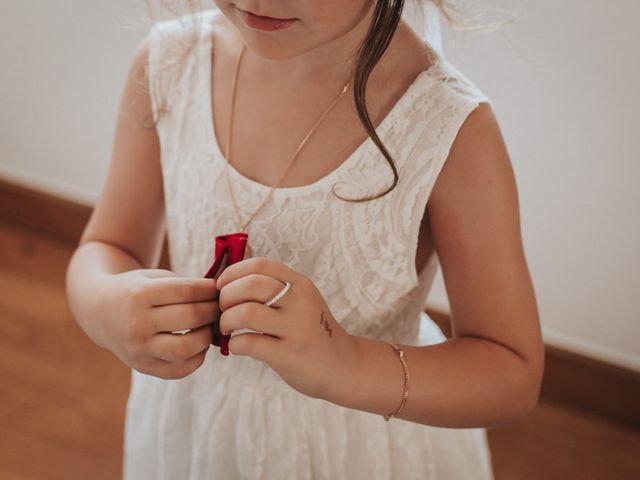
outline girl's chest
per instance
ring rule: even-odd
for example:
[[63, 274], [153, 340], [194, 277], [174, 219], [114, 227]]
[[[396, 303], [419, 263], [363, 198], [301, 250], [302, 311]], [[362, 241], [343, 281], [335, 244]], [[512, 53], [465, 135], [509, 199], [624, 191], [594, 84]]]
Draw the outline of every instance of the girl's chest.
[[[220, 149], [234, 168], [245, 177], [263, 185], [282, 187], [296, 187], [313, 184], [328, 175], [351, 157], [367, 137], [366, 131], [358, 121], [354, 111], [339, 101], [331, 110], [326, 110], [333, 99], [327, 97], [326, 102], [309, 105], [285, 97], [266, 99], [258, 98], [245, 98], [241, 95], [237, 95], [232, 124], [229, 131], [230, 102], [228, 93], [214, 90], [212, 111], [214, 130], [213, 134]], [[282, 105], [292, 105], [283, 109]]]
[[396, 116], [404, 113], [396, 107], [416, 77], [425, 68], [421, 63], [412, 64], [383, 81], [371, 77], [364, 91], [366, 110], [371, 122], [371, 133], [362, 123], [356, 104], [352, 84], [343, 92], [343, 83], [318, 79], [313, 82], [300, 82], [287, 88], [275, 80], [267, 80], [251, 72], [251, 65], [243, 65], [235, 78], [235, 65], [238, 47], [230, 48], [228, 39], [221, 35], [212, 42], [216, 45], [212, 61], [210, 89], [212, 135], [222, 153], [239, 173], [255, 182], [269, 186], [294, 187], [312, 184], [322, 179], [348, 161], [361, 150], [373, 131], [378, 131], [382, 122], [393, 123]]

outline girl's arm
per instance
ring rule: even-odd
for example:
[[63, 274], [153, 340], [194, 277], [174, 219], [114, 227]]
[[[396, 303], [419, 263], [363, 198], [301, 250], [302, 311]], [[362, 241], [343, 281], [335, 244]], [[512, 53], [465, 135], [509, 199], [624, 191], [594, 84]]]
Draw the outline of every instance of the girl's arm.
[[72, 256], [66, 272], [66, 293], [68, 302], [75, 319], [92, 340], [102, 346], [101, 325], [96, 325], [96, 300], [102, 284], [111, 275], [139, 268], [152, 268], [159, 262], [164, 232], [164, 204], [159, 156], [159, 142], [155, 128], [144, 126], [152, 112], [147, 88], [148, 38], [141, 42], [131, 63], [123, 90], [119, 106], [111, 159], [107, 176], [99, 199], [81, 236], [78, 247]]
[[[495, 427], [529, 413], [537, 404], [544, 366], [544, 349], [534, 291], [525, 258], [521, 237], [517, 188], [511, 163], [498, 125], [490, 106], [484, 103], [471, 113], [460, 130], [430, 197], [427, 210], [435, 247], [439, 256], [451, 308], [452, 338], [437, 345], [423, 346], [403, 346], [410, 375], [409, 396], [399, 418], [434, 426], [456, 428]], [[355, 336], [359, 360], [337, 374], [336, 389], [324, 399], [346, 407], [382, 414], [393, 412], [402, 401], [404, 380], [403, 369], [397, 354], [386, 342]]]
[[164, 198], [160, 157], [160, 141], [153, 120], [147, 73], [149, 50], [149, 41], [146, 37], [139, 45], [129, 69], [119, 106], [111, 159], [107, 177], [100, 196], [80, 240], [81, 244], [91, 240], [105, 241], [117, 246], [134, 258], [145, 268], [152, 268], [159, 263], [164, 238], [165, 226]]
[[164, 229], [164, 203], [159, 155], [159, 141], [155, 128], [149, 128], [151, 108], [147, 87], [148, 39], [144, 39], [140, 44], [130, 66], [120, 102], [110, 165], [100, 197], [83, 232], [77, 249], [71, 259], [66, 272], [66, 291], [68, 302], [76, 320], [86, 333], [101, 346], [100, 325], [94, 325], [95, 319], [99, 317], [94, 310], [97, 293], [101, 291], [101, 284], [109, 275], [140, 268], [153, 268], [160, 260]]
[[[149, 52], [148, 38], [140, 44], [130, 68], [120, 104], [111, 162], [104, 188], [67, 268], [66, 281], [67, 299], [74, 318], [89, 337], [98, 345], [113, 352], [124, 363], [142, 373], [165, 379], [184, 378], [201, 366], [211, 342], [211, 323], [218, 314], [217, 291], [211, 279], [178, 277], [172, 271], [153, 268], [159, 263], [164, 233], [165, 218], [159, 138], [151, 118], [152, 109], [148, 89], [147, 69]], [[188, 332], [179, 335], [173, 331]]]

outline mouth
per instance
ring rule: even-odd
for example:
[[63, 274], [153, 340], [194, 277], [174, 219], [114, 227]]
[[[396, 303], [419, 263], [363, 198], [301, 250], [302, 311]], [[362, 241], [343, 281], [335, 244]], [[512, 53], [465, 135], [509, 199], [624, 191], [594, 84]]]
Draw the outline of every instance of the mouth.
[[236, 7], [241, 14], [245, 23], [250, 27], [254, 29], [269, 31], [283, 29], [295, 22], [296, 18], [290, 18], [272, 17], [263, 15], [259, 15], [249, 11], [243, 10], [238, 7]]
[[270, 21], [289, 22], [295, 20], [295, 18], [288, 18], [272, 17], [264, 15], [259, 14], [251, 11], [245, 10], [243, 10], [238, 7], [237, 7], [241, 12], [245, 13], [266, 21]]

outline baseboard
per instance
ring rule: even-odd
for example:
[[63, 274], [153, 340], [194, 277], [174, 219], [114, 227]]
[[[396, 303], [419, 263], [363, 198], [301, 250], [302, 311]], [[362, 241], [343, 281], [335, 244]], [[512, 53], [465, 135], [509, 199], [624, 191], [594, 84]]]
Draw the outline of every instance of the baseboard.
[[5, 220], [59, 239], [66, 242], [77, 243], [90, 215], [92, 208], [88, 206], [6, 180], [0, 179], [0, 219]]
[[[73, 245], [77, 244], [91, 214], [92, 207], [72, 200], [65, 199], [49, 193], [36, 190], [30, 187], [0, 178], [0, 221], [5, 221], [16, 224], [33, 231]], [[167, 241], [165, 241], [159, 268], [169, 268]]]
[[[541, 392], [542, 397], [567, 404], [574, 408], [583, 409], [640, 430], [640, 372], [633, 371], [551, 345], [545, 345], [545, 372]], [[91, 213], [92, 207], [0, 179], [0, 221], [10, 222], [73, 245], [77, 244]], [[447, 337], [451, 337], [450, 318], [447, 312], [426, 308], [427, 313], [438, 325]], [[166, 239], [159, 268], [169, 268]]]

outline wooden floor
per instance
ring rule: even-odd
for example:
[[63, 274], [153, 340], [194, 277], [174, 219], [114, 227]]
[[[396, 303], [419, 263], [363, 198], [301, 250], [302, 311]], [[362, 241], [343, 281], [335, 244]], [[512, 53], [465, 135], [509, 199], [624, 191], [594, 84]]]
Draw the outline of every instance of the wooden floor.
[[[73, 320], [66, 304], [64, 289], [65, 272], [73, 247], [13, 226], [0, 224], [0, 479], [118, 479], [122, 468], [123, 423], [129, 384], [129, 369], [111, 353], [98, 347], [89, 340]], [[497, 480], [640, 479], [640, 432], [588, 414], [543, 399], [533, 413], [507, 428], [488, 430]]]

